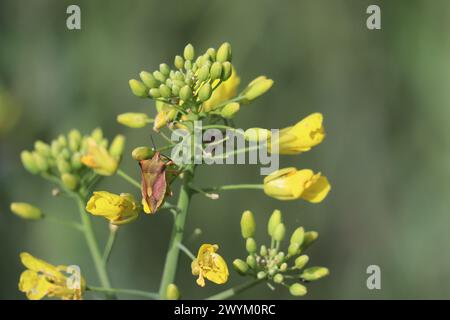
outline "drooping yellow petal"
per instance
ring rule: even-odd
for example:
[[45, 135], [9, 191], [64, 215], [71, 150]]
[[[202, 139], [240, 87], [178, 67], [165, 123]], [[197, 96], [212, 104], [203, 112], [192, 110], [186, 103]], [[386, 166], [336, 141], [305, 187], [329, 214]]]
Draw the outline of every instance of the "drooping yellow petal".
[[323, 125], [323, 117], [321, 113], [313, 113], [292, 126], [280, 130], [278, 139], [271, 142], [277, 145], [279, 154], [290, 154], [288, 155], [296, 154], [308, 151], [313, 147], [321, 143], [325, 137], [325, 131]]
[[327, 178], [318, 174], [316, 178], [312, 181], [310, 185], [306, 187], [301, 197], [303, 199], [308, 201], [312, 203], [318, 203], [322, 201], [327, 195], [331, 189], [331, 187], [329, 183]]

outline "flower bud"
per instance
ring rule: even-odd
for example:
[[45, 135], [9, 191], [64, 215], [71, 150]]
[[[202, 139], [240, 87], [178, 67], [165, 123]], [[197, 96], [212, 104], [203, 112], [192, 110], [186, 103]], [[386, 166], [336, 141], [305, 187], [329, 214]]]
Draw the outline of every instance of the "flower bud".
[[220, 62], [231, 61], [231, 45], [227, 42], [226, 42], [222, 44], [217, 51], [216, 56], [216, 61]]
[[64, 173], [63, 175], [62, 173], [61, 179], [64, 185], [70, 190], [76, 190], [78, 186], [79, 182], [79, 178], [76, 176], [72, 174], [68, 173]]
[[216, 50], [213, 48], [208, 48], [206, 52], [211, 59], [214, 60], [216, 57]]
[[69, 162], [62, 157], [59, 157], [56, 162], [58, 170], [61, 173], [59, 174], [69, 173], [71, 170], [71, 166]]
[[242, 236], [245, 239], [249, 238], [254, 236], [255, 230], [255, 221], [253, 215], [251, 211], [248, 210], [243, 212], [240, 223]]
[[232, 74], [233, 71], [232, 66], [230, 62], [227, 61], [222, 63], [222, 67], [221, 80], [224, 81], [228, 80]]
[[254, 238], [247, 238], [246, 243], [246, 248], [247, 252], [251, 254], [256, 252], [257, 248], [256, 241], [255, 242]]
[[293, 243], [298, 244], [299, 248], [301, 246], [304, 240], [304, 228], [302, 227], [298, 227], [293, 233], [290, 240], [290, 243], [293, 244]]
[[81, 158], [81, 154], [78, 152], [77, 152], [73, 154], [70, 160], [71, 167], [75, 170], [77, 170], [81, 168], [82, 166]]
[[178, 55], [176, 55], [174, 60], [174, 64], [177, 69], [182, 69], [184, 65], [184, 61], [183, 57], [182, 57]]
[[166, 77], [163, 73], [158, 70], [157, 70], [153, 72], [153, 77], [160, 82], [164, 83], [166, 79]]
[[162, 74], [166, 77], [168, 77], [170, 73], [170, 68], [166, 63], [162, 63], [159, 65], [159, 69]]
[[165, 98], [169, 98], [171, 96], [171, 92], [170, 88], [166, 85], [165, 84], [161, 84], [159, 88], [159, 91], [162, 97]]
[[302, 251], [306, 250], [318, 237], [319, 236], [318, 232], [314, 231], [309, 231], [304, 234], [304, 240], [302, 245], [301, 248]]
[[154, 150], [148, 147], [136, 147], [132, 152], [132, 158], [137, 161], [145, 160], [150, 158], [153, 157], [153, 156], [155, 152]]
[[249, 255], [248, 257], [247, 255], [246, 262], [250, 268], [254, 269], [256, 266], [256, 260], [254, 256], [253, 255]]
[[161, 94], [158, 88], [153, 88], [149, 90], [149, 93], [152, 98], [157, 98], [161, 97]]
[[81, 145], [82, 137], [81, 133], [78, 130], [74, 129], [70, 131], [68, 135], [68, 141], [69, 147], [72, 152], [75, 152], [79, 150]]
[[302, 255], [298, 257], [297, 257], [295, 261], [295, 268], [298, 269], [302, 269], [309, 261], [309, 257], [306, 255]]
[[211, 96], [212, 90], [211, 86], [209, 83], [205, 83], [200, 89], [198, 93], [199, 100], [203, 102], [208, 100]]
[[112, 142], [111, 143], [109, 150], [109, 152], [112, 157], [119, 158], [122, 156], [124, 150], [125, 144], [125, 137], [122, 135], [116, 135]]
[[40, 172], [46, 172], [48, 169], [48, 163], [47, 159], [42, 156], [38, 153], [37, 152], [33, 152], [32, 155], [34, 159], [35, 164]]
[[193, 60], [195, 55], [195, 51], [193, 45], [189, 43], [184, 49], [183, 55], [186, 60]]
[[25, 219], [29, 219], [36, 220], [40, 219], [44, 216], [43, 215], [40, 209], [27, 203], [13, 202], [15, 203], [11, 203], [10, 208], [11, 211], [18, 216]]
[[295, 255], [299, 252], [300, 246], [298, 243], [290, 243], [289, 247], [288, 248], [288, 253], [290, 256], [294, 256]]
[[122, 113], [124, 114], [119, 114], [117, 117], [117, 122], [128, 127], [133, 128], [141, 128], [147, 125], [149, 117], [144, 113]]
[[192, 96], [192, 91], [191, 89], [187, 84], [180, 89], [180, 98], [185, 101], [189, 100]]
[[138, 96], [139, 97], [144, 98], [148, 96], [147, 93], [147, 89], [145, 85], [141, 82], [137, 80], [133, 79], [129, 80], [129, 85], [134, 95]]
[[180, 293], [178, 287], [174, 284], [170, 284], [167, 286], [166, 295], [167, 300], [178, 300], [180, 297]]
[[226, 105], [221, 109], [220, 114], [223, 118], [228, 119], [230, 119], [234, 117], [240, 109], [240, 107], [239, 103], [235, 102], [233, 102]]
[[280, 265], [279, 270], [282, 272], [286, 271], [288, 266], [286, 262], [285, 262]]
[[[191, 61], [190, 60], [186, 60], [188, 61], [185, 61], [184, 66], [185, 69], [190, 71], [193, 67], [193, 65]], [[193, 77], [190, 76], [186, 78], [189, 78], [185, 80], [187, 80], [191, 81], [191, 78]], [[192, 84], [190, 83], [186, 82], [189, 84]]]
[[267, 272], [261, 271], [257, 273], [257, 278], [260, 279], [260, 280], [265, 278], [267, 274], [265, 273]]
[[278, 284], [282, 283], [284, 279], [283, 275], [278, 273], [279, 274], [275, 274], [274, 278], [273, 276], [273, 281]]
[[248, 265], [243, 260], [239, 259], [235, 259], [233, 262], [233, 266], [234, 268], [239, 274], [244, 275], [245, 275], [248, 270]]
[[286, 230], [285, 231], [285, 227], [283, 223], [279, 223], [281, 224], [278, 224], [274, 232], [273, 236], [274, 240], [278, 241], [282, 241], [284, 239]]
[[58, 139], [58, 144], [62, 147], [66, 147], [67, 145], [67, 140], [65, 136], [61, 134], [61, 135], [58, 136], [57, 141]]
[[143, 83], [149, 88], [154, 88], [158, 86], [158, 82], [152, 74], [146, 71], [142, 71], [139, 75]]
[[51, 149], [49, 145], [39, 140], [37, 140], [34, 145], [36, 152], [42, 156], [46, 158], [51, 156]]
[[260, 248], [260, 255], [264, 257], [265, 256], [267, 256], [268, 250], [267, 252], [267, 247], [264, 245], [263, 244]]
[[210, 69], [208, 65], [203, 65], [199, 70], [197, 75], [197, 79], [201, 82], [207, 80], [210, 75]]
[[245, 90], [244, 95], [247, 102], [252, 101], [266, 92], [271, 88], [273, 84], [273, 80], [269, 79], [268, 79], [264, 76], [260, 76], [252, 81]]
[[222, 70], [222, 63], [218, 62], [214, 62], [211, 67], [210, 72], [210, 76], [212, 80], [218, 79], [221, 78]]
[[268, 234], [273, 237], [276, 227], [281, 223], [282, 219], [281, 212], [278, 210], [274, 210], [269, 220], [268, 225]]
[[314, 281], [322, 278], [330, 274], [328, 268], [322, 267], [310, 267], [312, 268], [305, 269], [301, 275], [301, 279], [302, 278], [307, 281]]
[[305, 286], [299, 283], [293, 283], [289, 288], [289, 292], [290, 290], [291, 295], [296, 296], [304, 296], [307, 292], [307, 290]]

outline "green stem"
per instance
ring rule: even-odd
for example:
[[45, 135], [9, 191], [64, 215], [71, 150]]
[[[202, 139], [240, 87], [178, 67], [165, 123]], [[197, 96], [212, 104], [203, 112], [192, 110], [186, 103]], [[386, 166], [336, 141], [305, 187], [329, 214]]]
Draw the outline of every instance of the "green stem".
[[106, 265], [108, 261], [111, 254], [112, 249], [114, 245], [115, 241], [117, 237], [118, 226], [112, 225], [110, 225], [109, 237], [108, 238], [107, 243], [104, 250], [103, 257], [103, 261], [105, 265]]
[[120, 169], [118, 169], [117, 172], [117, 174], [134, 186], [140, 189], [141, 189], [141, 185], [138, 181], [131, 177], [123, 171]]
[[89, 291], [106, 293], [113, 294], [127, 294], [137, 296], [145, 297], [151, 299], [158, 299], [158, 293], [142, 291], [141, 290], [127, 289], [112, 288], [94, 287], [89, 286], [87, 289]]
[[53, 216], [45, 215], [44, 218], [45, 220], [50, 222], [55, 223], [69, 227], [73, 228], [78, 231], [83, 232], [83, 226], [79, 223], [76, 222], [63, 220]]
[[[104, 261], [100, 252], [97, 241], [95, 237], [90, 218], [84, 208], [85, 204], [82, 198], [78, 196], [77, 201], [78, 205], [87, 244], [89, 248], [101, 285], [107, 289], [111, 289], [111, 285]], [[116, 299], [115, 294], [111, 292], [106, 294], [107, 298], [112, 299]]]
[[237, 294], [254, 286], [261, 282], [263, 280], [256, 279], [240, 285], [233, 288], [228, 289], [217, 294], [209, 297], [205, 300], [224, 300], [229, 298]]
[[180, 249], [179, 245], [182, 241], [185, 222], [192, 193], [189, 187], [189, 185], [193, 177], [194, 167], [189, 167], [184, 173], [183, 183], [180, 190], [177, 207], [179, 208], [179, 211], [175, 218], [175, 221], [173, 226], [171, 239], [166, 257], [164, 269], [160, 284], [159, 293], [160, 299], [165, 299], [168, 284], [174, 283], [176, 273], [179, 254]]
[[194, 260], [196, 258], [190, 250], [185, 246], [181, 243], [178, 243], [178, 245], [180, 249], [181, 250], [192, 260]]
[[264, 185], [262, 184], [236, 184], [234, 185], [226, 185], [214, 187], [207, 188], [201, 189], [204, 191], [202, 192], [219, 191], [231, 190], [250, 189], [264, 189]]

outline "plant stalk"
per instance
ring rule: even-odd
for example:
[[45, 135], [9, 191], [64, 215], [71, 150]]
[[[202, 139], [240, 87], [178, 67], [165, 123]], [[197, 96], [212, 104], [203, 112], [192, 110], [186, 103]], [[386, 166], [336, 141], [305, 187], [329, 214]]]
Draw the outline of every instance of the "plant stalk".
[[166, 299], [167, 287], [169, 284], [174, 283], [177, 269], [178, 260], [180, 249], [179, 245], [182, 241], [185, 223], [192, 192], [189, 185], [193, 178], [194, 169], [193, 165], [184, 172], [183, 183], [180, 189], [177, 206], [179, 211], [175, 218], [175, 221], [173, 226], [171, 239], [166, 257], [164, 269], [160, 284], [159, 293], [160, 299]]
[[[108, 274], [106, 269], [106, 265], [103, 260], [102, 254], [100, 252], [98, 244], [94, 234], [90, 218], [85, 210], [84, 206], [84, 202], [80, 195], [77, 199], [78, 205], [83, 227], [86, 240], [88, 246], [96, 269], [101, 285], [107, 289], [111, 289], [111, 285]], [[111, 292], [106, 292], [106, 297], [109, 299], [116, 299], [115, 293]]]

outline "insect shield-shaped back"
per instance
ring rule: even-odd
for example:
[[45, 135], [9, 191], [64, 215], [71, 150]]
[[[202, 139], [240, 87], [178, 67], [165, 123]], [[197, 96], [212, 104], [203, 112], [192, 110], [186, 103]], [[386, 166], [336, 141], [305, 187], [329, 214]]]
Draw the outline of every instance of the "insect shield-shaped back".
[[175, 176], [168, 168], [173, 165], [173, 162], [169, 159], [163, 156], [158, 152], [156, 152], [150, 159], [140, 160], [139, 163], [141, 169], [142, 181], [141, 188], [143, 200], [144, 211], [147, 213], [155, 213], [163, 204], [166, 196], [171, 196], [170, 185]]

